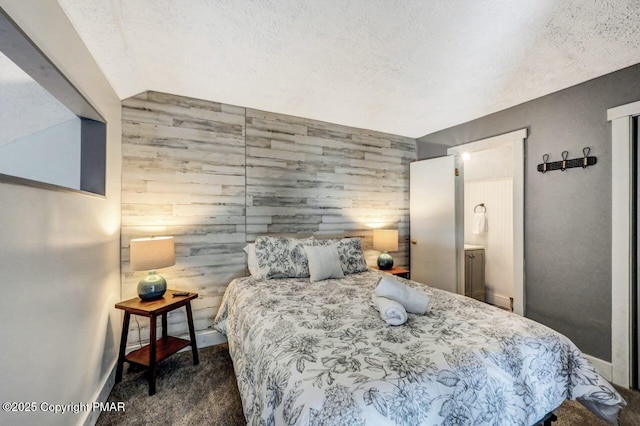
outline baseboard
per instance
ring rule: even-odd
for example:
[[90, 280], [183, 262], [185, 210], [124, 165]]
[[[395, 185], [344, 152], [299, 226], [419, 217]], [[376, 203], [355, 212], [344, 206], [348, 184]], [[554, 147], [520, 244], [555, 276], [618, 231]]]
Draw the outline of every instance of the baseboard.
[[485, 295], [485, 301], [491, 304], [511, 311], [511, 298], [495, 294], [487, 293]]
[[215, 330], [207, 330], [196, 334], [196, 338], [197, 346], [200, 348], [222, 344], [227, 342], [226, 336], [220, 333]]
[[607, 381], [611, 382], [613, 375], [612, 373], [613, 367], [611, 362], [604, 361], [602, 360], [586, 354], [583, 354], [586, 359], [590, 361], [600, 375], [604, 377]]
[[[94, 395], [93, 399], [90, 400], [91, 403], [96, 402], [105, 403], [108, 398], [115, 383], [115, 378], [117, 358], [112, 364], [109, 374], [105, 378], [101, 386]], [[95, 425], [101, 413], [101, 410], [91, 410], [87, 411], [83, 411], [83, 418], [80, 418], [78, 424], [85, 426], [91, 426]]]
[[[196, 343], [198, 348], [202, 348], [215, 345], [222, 344], [227, 342], [227, 337], [215, 330], [203, 330], [196, 332]], [[134, 344], [130, 344], [127, 346], [125, 351], [127, 354], [132, 351], [141, 348], [139, 343]], [[187, 335], [177, 336], [188, 340], [190, 335], [186, 334]], [[181, 350], [181, 351], [192, 350], [189, 346]], [[141, 343], [145, 345], [146, 341]]]

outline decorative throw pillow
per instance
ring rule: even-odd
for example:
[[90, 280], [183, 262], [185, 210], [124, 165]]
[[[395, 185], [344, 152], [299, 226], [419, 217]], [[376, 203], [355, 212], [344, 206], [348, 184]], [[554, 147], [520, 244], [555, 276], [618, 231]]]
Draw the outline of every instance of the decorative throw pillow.
[[344, 274], [350, 274], [367, 271], [368, 267], [362, 250], [360, 238], [344, 238], [339, 240], [332, 239], [322, 240], [315, 240], [313, 245], [320, 246], [325, 246], [333, 244], [337, 244], [337, 248], [339, 255], [342, 268]]
[[338, 239], [315, 239], [313, 245], [316, 246], [325, 246], [336, 245], [342, 240]]
[[257, 264], [260, 276], [267, 279], [274, 278], [282, 278], [309, 277], [309, 269], [307, 256], [303, 245], [313, 245], [313, 238], [300, 240], [294, 238], [262, 236], [257, 238], [255, 244]]
[[255, 278], [259, 279], [261, 278], [257, 262], [256, 254], [255, 243], [251, 243], [244, 246], [244, 251], [247, 253], [248, 259], [247, 258], [248, 269], [251, 275]]
[[324, 246], [304, 246], [308, 259], [310, 275], [310, 282], [316, 282], [331, 278], [343, 278], [344, 276], [337, 248], [335, 244], [334, 245]]
[[368, 267], [363, 253], [360, 238], [343, 238], [338, 244], [338, 250], [343, 271], [346, 274], [352, 274], [367, 271]]

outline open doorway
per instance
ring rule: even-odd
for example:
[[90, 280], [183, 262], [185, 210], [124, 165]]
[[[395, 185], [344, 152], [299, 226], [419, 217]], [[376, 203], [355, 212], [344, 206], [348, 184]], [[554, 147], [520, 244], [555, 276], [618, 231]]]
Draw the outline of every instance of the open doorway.
[[465, 294], [465, 263], [463, 211], [464, 202], [463, 198], [464, 184], [462, 176], [458, 176], [457, 169], [463, 173], [464, 166], [461, 161], [461, 153], [466, 152], [472, 153], [489, 150], [507, 145], [511, 147], [511, 156], [505, 160], [511, 163], [513, 172], [511, 185], [512, 221], [513, 244], [511, 250], [512, 254], [513, 312], [524, 317], [524, 141], [527, 136], [527, 128], [471, 143], [449, 148], [447, 156], [417, 161], [410, 163], [410, 218], [411, 240], [410, 262], [412, 279], [443, 290]]
[[[465, 230], [458, 233], [458, 271], [459, 289], [463, 289], [465, 285], [464, 281], [467, 270], [465, 244], [468, 250], [484, 248], [486, 290], [485, 301], [511, 310], [524, 317], [524, 140], [527, 136], [527, 129], [523, 129], [513, 132], [448, 148], [448, 155], [456, 155], [456, 161], [465, 176], [457, 192], [457, 202], [461, 207], [462, 214], [457, 225]], [[474, 220], [484, 212], [487, 226], [484, 232], [474, 233]]]
[[[505, 145], [471, 153], [465, 152], [462, 156], [464, 167], [463, 177], [464, 185], [464, 201], [463, 206], [465, 266], [465, 288], [474, 286], [473, 281], [482, 280], [484, 289], [483, 301], [508, 310], [512, 310], [514, 294], [513, 241], [513, 166], [512, 162], [513, 148], [510, 143]], [[474, 274], [479, 267], [484, 274], [480, 276]], [[476, 259], [482, 259], [485, 263], [481, 266]]]

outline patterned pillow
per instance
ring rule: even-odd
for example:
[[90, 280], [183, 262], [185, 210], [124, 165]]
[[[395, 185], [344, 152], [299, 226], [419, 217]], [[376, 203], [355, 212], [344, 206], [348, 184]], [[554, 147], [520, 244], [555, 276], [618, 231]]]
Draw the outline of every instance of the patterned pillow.
[[281, 237], [275, 237], [261, 236], [256, 239], [255, 246], [258, 269], [261, 277], [266, 279], [275, 278], [289, 278], [310, 277], [309, 268], [307, 256], [303, 245], [313, 245], [313, 238], [300, 239]]
[[367, 271], [368, 267], [363, 253], [360, 238], [344, 238], [338, 244], [338, 250], [342, 267], [345, 274], [352, 274]]
[[340, 239], [316, 239], [312, 242], [314, 246], [329, 246], [335, 244], [337, 245], [340, 241]]
[[352, 274], [366, 271], [368, 268], [362, 249], [360, 238], [345, 238], [338, 240], [333, 239], [321, 240], [315, 240], [313, 245], [325, 246], [337, 244], [337, 247], [340, 259], [342, 269], [345, 274]]

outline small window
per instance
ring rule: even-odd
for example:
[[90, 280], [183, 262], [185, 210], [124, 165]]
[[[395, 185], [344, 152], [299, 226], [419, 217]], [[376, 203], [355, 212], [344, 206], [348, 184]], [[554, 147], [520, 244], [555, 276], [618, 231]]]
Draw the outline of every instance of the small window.
[[104, 120], [91, 105], [27, 37], [5, 13], [0, 10], [0, 110], [0, 181], [58, 189], [64, 188], [88, 192], [105, 195], [106, 149], [106, 125]]

